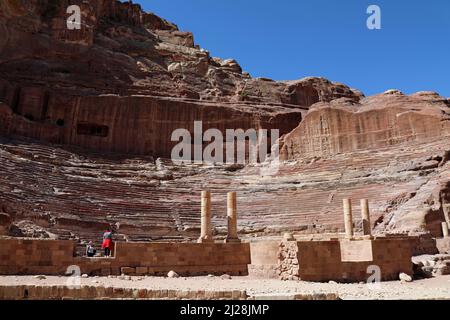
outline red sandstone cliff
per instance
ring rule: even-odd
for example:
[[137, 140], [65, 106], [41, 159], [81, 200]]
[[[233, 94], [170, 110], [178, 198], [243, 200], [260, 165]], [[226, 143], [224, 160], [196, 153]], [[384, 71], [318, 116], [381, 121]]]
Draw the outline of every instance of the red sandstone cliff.
[[[0, 42], [0, 99], [3, 103], [0, 108], [0, 131], [7, 135], [20, 135], [50, 142], [83, 146], [87, 148], [167, 157], [171, 148], [170, 133], [176, 128], [191, 128], [193, 120], [203, 120], [207, 126], [234, 128], [279, 128], [282, 134], [288, 133], [298, 125], [302, 114], [313, 103], [345, 97], [358, 101], [362, 95], [344, 85], [332, 83], [326, 79], [312, 78], [287, 82], [275, 82], [268, 79], [253, 79], [243, 71], [236, 61], [215, 58], [195, 44], [192, 33], [179, 31], [176, 26], [150, 13], [143, 12], [139, 5], [112, 0], [92, 1], [71, 1], [70, 4], [78, 4], [82, 10], [82, 30], [68, 30], [66, 25], [68, 1], [57, 0], [39, 1], [8, 1], [0, 3], [0, 26], [3, 36]], [[91, 126], [92, 131], [103, 129], [109, 134], [105, 137], [81, 135], [76, 129], [80, 126]]]
[[[156, 239], [189, 240], [199, 236], [198, 192], [209, 187], [216, 195], [213, 203], [217, 236], [223, 236], [225, 223], [224, 193], [229, 190], [239, 191], [240, 236], [278, 235], [287, 230], [308, 234], [342, 231], [341, 202], [343, 197], [370, 198], [373, 224], [377, 232], [431, 232], [435, 237], [440, 235], [440, 222], [448, 218], [449, 193], [450, 121], [449, 100], [431, 92], [406, 96], [395, 91], [366, 98], [358, 91], [322, 78], [306, 78], [301, 80], [276, 82], [269, 79], [253, 79], [236, 61], [211, 57], [210, 53], [196, 45], [192, 33], [179, 31], [177, 26], [150, 13], [143, 12], [139, 5], [111, 0], [69, 1], [82, 7], [82, 30], [69, 31], [66, 27], [67, 0], [1, 0], [0, 8], [0, 233], [92, 240], [105, 224], [119, 225], [119, 235], [125, 239], [140, 240]], [[157, 157], [168, 157], [173, 146], [169, 134], [178, 127], [192, 130], [193, 120], [202, 120], [206, 128], [280, 128], [283, 163], [278, 174], [262, 178], [258, 167], [237, 168], [224, 166], [201, 168], [186, 166], [176, 167]], [[21, 137], [34, 138], [25, 142]]]
[[339, 97], [350, 97], [358, 101], [360, 94], [341, 84], [334, 84], [324, 79], [309, 79], [293, 82], [274, 82], [267, 79], [253, 79], [243, 71], [236, 61], [211, 57], [209, 52], [195, 45], [193, 35], [188, 32], [182, 32], [174, 25], [150, 13], [144, 13], [139, 5], [112, 0], [74, 1], [69, 3], [81, 5], [83, 15], [81, 30], [68, 30], [66, 25], [68, 1], [58, 0], [36, 1], [20, 1], [4, 0], [0, 5], [0, 26], [3, 36], [0, 42], [1, 77], [19, 87], [29, 85], [68, 91], [78, 95], [89, 95], [102, 93], [126, 95], [143, 94], [192, 98], [197, 100], [266, 102], [308, 106], [318, 101], [327, 101]]
[[283, 159], [289, 159], [319, 157], [329, 157], [337, 154], [369, 149], [376, 149], [412, 141], [430, 141], [441, 139], [449, 142], [450, 130], [450, 102], [436, 93], [424, 92], [406, 96], [397, 91], [390, 91], [383, 94], [363, 99], [359, 102], [342, 99], [335, 100], [329, 103], [317, 103], [309, 111], [305, 118], [296, 129], [284, 137], [281, 154]]

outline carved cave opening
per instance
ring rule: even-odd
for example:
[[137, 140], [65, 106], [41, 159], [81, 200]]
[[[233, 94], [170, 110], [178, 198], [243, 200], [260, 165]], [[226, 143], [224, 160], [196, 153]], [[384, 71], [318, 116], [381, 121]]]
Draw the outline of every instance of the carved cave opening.
[[94, 124], [82, 123], [78, 123], [77, 126], [77, 134], [80, 135], [85, 135], [101, 137], [107, 137], [109, 132], [109, 127], [107, 126]]

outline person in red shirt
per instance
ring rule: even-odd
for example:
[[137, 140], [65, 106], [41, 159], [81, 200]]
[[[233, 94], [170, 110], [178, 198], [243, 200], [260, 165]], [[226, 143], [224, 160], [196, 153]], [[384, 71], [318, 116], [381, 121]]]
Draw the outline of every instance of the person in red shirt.
[[107, 257], [111, 256], [111, 253], [113, 244], [112, 237], [112, 232], [110, 228], [106, 228], [108, 229], [104, 232], [103, 237], [102, 249], [104, 249], [104, 253], [106, 257]]

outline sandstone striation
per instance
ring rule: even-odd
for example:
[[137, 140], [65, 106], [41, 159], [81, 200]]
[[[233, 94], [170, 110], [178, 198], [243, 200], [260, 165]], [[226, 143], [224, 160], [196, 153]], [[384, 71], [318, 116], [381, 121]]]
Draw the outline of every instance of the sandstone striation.
[[9, 81], [12, 87], [4, 90], [3, 96], [18, 95], [22, 87], [32, 86], [36, 95], [52, 94], [53, 90], [80, 95], [116, 94], [125, 96], [139, 94], [229, 102], [243, 101], [281, 103], [303, 106], [308, 106], [317, 101], [328, 101], [336, 97], [347, 97], [357, 100], [362, 95], [341, 84], [334, 84], [327, 80], [315, 78], [292, 82], [276, 82], [266, 79], [253, 79], [243, 71], [236, 61], [211, 57], [209, 52], [196, 45], [192, 33], [179, 31], [177, 26], [149, 13], [144, 13], [139, 5], [112, 0], [90, 1], [72, 1], [71, 4], [78, 4], [82, 9], [83, 16], [81, 30], [68, 30], [65, 25], [67, 16], [65, 12], [69, 2], [64, 0], [30, 1], [8, 1], [2, 1], [0, 13], [0, 27], [4, 36], [0, 44], [1, 78]]
[[[358, 90], [321, 78], [308, 78], [292, 81], [275, 81], [264, 78], [252, 78], [236, 60], [214, 57], [196, 43], [192, 33], [179, 30], [177, 26], [151, 13], [145, 13], [138, 4], [113, 0], [69, 1], [83, 9], [81, 30], [67, 30], [66, 25], [68, 0], [5, 0], [0, 2], [0, 199], [0, 235], [80, 240], [80, 251], [87, 240], [98, 240], [98, 233], [107, 226], [114, 226], [119, 240], [194, 241], [200, 234], [200, 192], [211, 189], [214, 237], [226, 239], [226, 197], [228, 192], [237, 192], [239, 238], [272, 237], [289, 232], [307, 237], [336, 237], [336, 232], [343, 232], [342, 198], [354, 199], [354, 210], [359, 212], [359, 199], [369, 199], [373, 233], [427, 234], [431, 237], [441, 237], [442, 221], [449, 221], [450, 187], [450, 100], [432, 92], [421, 92], [408, 96], [394, 89], [368, 98]], [[269, 176], [262, 175], [264, 164], [242, 166], [224, 165], [174, 165], [169, 158], [174, 144], [169, 137], [175, 129], [184, 128], [192, 132], [194, 121], [202, 120], [205, 129], [279, 129], [282, 162], [278, 171]], [[361, 234], [363, 227], [359, 217], [354, 214], [355, 232]]]
[[432, 141], [438, 139], [447, 139], [450, 135], [450, 105], [446, 99], [434, 93], [419, 93], [407, 96], [395, 91], [389, 91], [383, 94], [362, 99], [359, 103], [346, 99], [338, 99], [328, 103], [316, 103], [309, 111], [305, 118], [296, 129], [284, 137], [284, 143], [282, 149], [282, 158], [287, 159], [322, 157], [328, 157], [338, 154], [360, 150], [380, 148], [412, 141]]
[[[412, 143], [400, 149], [396, 146], [337, 155], [332, 159], [300, 160], [283, 163], [276, 175], [263, 177], [260, 166], [249, 166], [239, 169], [225, 165], [208, 166], [196, 165], [175, 165], [169, 160], [119, 154], [106, 156], [102, 154], [23, 140], [2, 139], [0, 145], [1, 168], [0, 207], [17, 223], [24, 220], [31, 221], [60, 239], [99, 240], [98, 233], [109, 224], [115, 226], [117, 239], [127, 240], [180, 241], [196, 241], [200, 233], [200, 194], [202, 190], [212, 190], [212, 221], [215, 239], [225, 239], [227, 235], [227, 216], [226, 199], [228, 191], [236, 191], [239, 217], [238, 226], [239, 237], [245, 239], [281, 235], [288, 231], [306, 236], [336, 237], [328, 233], [343, 232], [342, 198], [370, 199], [371, 222], [376, 234], [393, 233], [419, 234], [428, 232], [437, 237], [441, 236], [441, 223], [445, 218], [445, 209], [450, 202], [448, 187], [450, 161], [441, 161], [433, 167], [425, 165], [431, 161], [430, 154], [437, 159], [443, 158], [446, 153], [439, 141], [428, 143]], [[355, 233], [362, 234], [362, 221], [356, 213], [360, 211], [359, 201], [353, 201]]]

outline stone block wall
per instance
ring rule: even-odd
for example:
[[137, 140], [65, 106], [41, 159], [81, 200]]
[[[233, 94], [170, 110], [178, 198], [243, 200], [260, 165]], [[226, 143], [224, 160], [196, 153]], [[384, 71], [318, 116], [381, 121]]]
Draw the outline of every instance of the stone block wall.
[[189, 275], [221, 274], [226, 273], [234, 275], [247, 275], [247, 266], [250, 262], [250, 245], [243, 243], [205, 243], [201, 244], [191, 243], [122, 243], [118, 242], [116, 248], [116, 258], [111, 267], [127, 266], [135, 269], [137, 273], [145, 273], [145, 268], [148, 268], [148, 274], [166, 273], [171, 270], [173, 270], [180, 274]]
[[310, 281], [323, 281], [336, 280], [342, 278], [342, 271], [341, 256], [340, 241], [336, 240], [329, 241], [324, 241], [302, 242], [298, 243], [298, 259], [300, 268], [299, 277], [301, 280]]
[[75, 243], [71, 241], [37, 240], [15, 239], [8, 239], [4, 240], [0, 240], [0, 274], [12, 274], [16, 275], [27, 274], [64, 274], [68, 266], [73, 265], [74, 261]]
[[[290, 241], [276, 242], [276, 246], [271, 251], [267, 250], [265, 254], [272, 258], [272, 273], [278, 278], [282, 280], [294, 280], [315, 281], [320, 282], [332, 280], [342, 280], [348, 277], [343, 270], [345, 262], [342, 262], [341, 249], [341, 242], [338, 240], [327, 240], [325, 241]], [[249, 266], [249, 272], [253, 273], [255, 260], [252, 259], [252, 266]], [[262, 262], [264, 258], [258, 257], [256, 263]], [[276, 252], [276, 259], [273, 259], [273, 252]], [[260, 255], [263, 256], [265, 252], [261, 251]], [[253, 244], [252, 246], [252, 256], [253, 258]], [[266, 269], [266, 274], [270, 273]], [[355, 272], [355, 270], [350, 270], [350, 272]], [[346, 266], [347, 270], [350, 267]]]
[[368, 266], [378, 266], [381, 271], [381, 281], [397, 280], [400, 273], [413, 274], [412, 265], [412, 240], [407, 238], [382, 238], [371, 240], [352, 240], [306, 241], [299, 242], [295, 241], [283, 242], [279, 244], [277, 273], [279, 278], [285, 280], [298, 280], [322, 282], [331, 281], [356, 282], [365, 281], [373, 274], [368, 272]]
[[412, 255], [412, 239], [406, 238], [382, 238], [372, 241], [372, 250], [373, 258], [372, 265], [378, 265], [381, 269], [382, 279], [386, 281], [393, 280], [398, 280], [399, 273], [405, 273], [411, 275], [413, 274]]
[[181, 275], [198, 275], [217, 274], [244, 275], [248, 273], [247, 266], [250, 262], [250, 248], [248, 244], [240, 243], [233, 244], [213, 243], [209, 244], [179, 243], [116, 243], [115, 257], [111, 258], [90, 258], [74, 256], [75, 243], [71, 241], [37, 240], [9, 239], [0, 241], [0, 274], [20, 275], [35, 274], [58, 275], [64, 274], [69, 266], [79, 266], [82, 273], [107, 276], [112, 274], [118, 275], [125, 271], [130, 274], [148, 275], [164, 275], [172, 269]]
[[278, 256], [280, 243], [279, 241], [261, 241], [257, 242], [251, 242], [250, 245], [251, 263], [248, 267], [248, 271], [251, 276], [255, 278], [272, 278], [277, 279], [278, 277], [277, 269], [279, 260]]
[[410, 240], [412, 247], [413, 252], [413, 256], [417, 256], [427, 254], [438, 254], [439, 252], [436, 239], [430, 234], [426, 234], [415, 237], [411, 237]]
[[373, 259], [372, 245], [372, 241], [360, 241], [346, 240], [344, 239], [340, 241], [341, 261], [344, 262], [359, 262], [372, 261]]
[[278, 275], [281, 280], [300, 280], [299, 257], [298, 259], [299, 251], [299, 247], [297, 242], [288, 241], [280, 243], [278, 252], [278, 256], [279, 262], [276, 269]]

